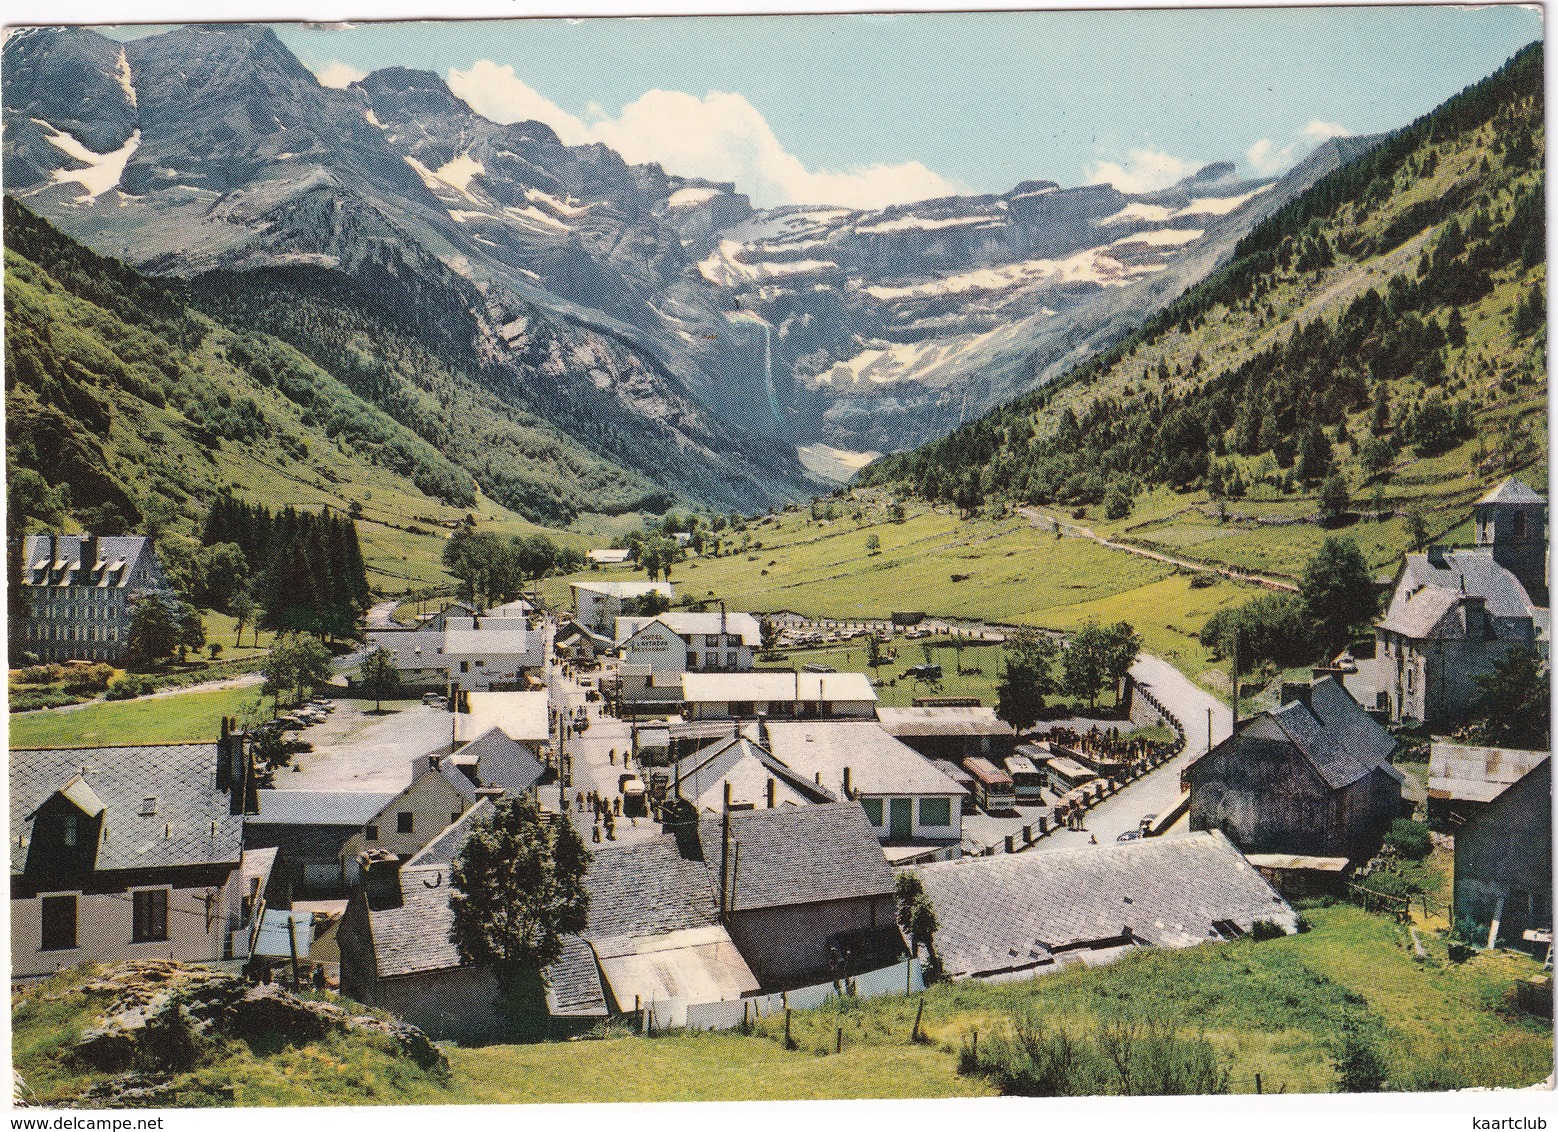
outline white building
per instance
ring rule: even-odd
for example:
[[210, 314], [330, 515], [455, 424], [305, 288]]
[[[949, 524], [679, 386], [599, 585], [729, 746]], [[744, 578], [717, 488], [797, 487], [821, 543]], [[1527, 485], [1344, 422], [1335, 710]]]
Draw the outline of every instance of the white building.
[[877, 697], [864, 673], [749, 672], [743, 673], [686, 672], [682, 677], [682, 697], [688, 720], [768, 717], [812, 719], [845, 718], [874, 720]]
[[752, 670], [754, 655], [761, 642], [761, 628], [757, 618], [748, 613], [711, 613], [667, 612], [653, 617], [619, 617], [616, 621], [615, 643], [624, 664], [649, 664], [656, 684], [662, 683], [662, 678], [678, 677], [685, 672], [743, 672]]
[[597, 631], [608, 631], [618, 617], [622, 615], [624, 601], [652, 593], [659, 593], [669, 602], [673, 597], [673, 588], [669, 582], [645, 582], [633, 581], [603, 582], [586, 581], [569, 583], [573, 595], [574, 611], [581, 622]]
[[523, 690], [527, 685], [527, 673], [545, 666], [544, 638], [540, 632], [530, 630], [524, 618], [448, 617], [444, 631], [382, 630], [368, 633], [370, 649], [387, 649], [403, 683], [414, 685], [443, 685], [452, 683], [463, 691], [478, 692]]
[[899, 846], [961, 843], [963, 787], [937, 770], [931, 762], [872, 722], [815, 722], [770, 720], [763, 725], [768, 748], [781, 763], [840, 798], [858, 799], [880, 841]]

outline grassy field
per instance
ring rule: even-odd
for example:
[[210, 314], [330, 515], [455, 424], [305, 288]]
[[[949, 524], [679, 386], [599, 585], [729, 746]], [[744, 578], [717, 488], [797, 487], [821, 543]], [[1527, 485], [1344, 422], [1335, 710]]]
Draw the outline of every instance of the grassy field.
[[[1022, 517], [964, 520], [940, 510], [917, 508], [902, 522], [812, 519], [806, 510], [783, 512], [747, 527], [754, 543], [746, 552], [690, 559], [678, 565], [672, 580], [681, 594], [703, 601], [724, 600], [731, 609], [761, 612], [795, 611], [811, 616], [845, 619], [884, 619], [894, 611], [913, 610], [946, 617], [1072, 629], [1092, 618], [1104, 624], [1127, 619], [1140, 631], [1149, 650], [1196, 676], [1212, 663], [1195, 637], [1207, 616], [1262, 592], [1249, 585], [1220, 580], [1203, 588], [1191, 588], [1189, 576], [1163, 564], [1103, 547], [1080, 536], [1059, 538]], [[553, 605], [567, 607], [567, 581], [642, 578], [642, 572], [614, 568], [546, 582], [542, 592]], [[919, 652], [912, 641], [899, 643], [900, 662]], [[866, 547], [873, 535], [881, 543], [876, 554]]]
[[[1426, 961], [1415, 960], [1404, 928], [1350, 906], [1311, 909], [1312, 931], [1285, 939], [1212, 944], [1181, 951], [1147, 950], [1103, 969], [1076, 968], [1023, 983], [938, 985], [921, 996], [838, 1002], [793, 1015], [794, 1050], [784, 1049], [782, 1016], [764, 1018], [752, 1033], [611, 1036], [601, 1040], [448, 1049], [452, 1075], [444, 1082], [371, 1045], [342, 1038], [269, 1050], [236, 1041], [175, 1081], [184, 1102], [263, 1105], [712, 1101], [977, 1096], [993, 1092], [988, 1079], [958, 1073], [959, 1055], [978, 1029], [982, 1052], [1021, 1010], [1082, 1034], [1112, 1020], [1154, 1017], [1187, 1035], [1204, 1034], [1229, 1072], [1230, 1092], [1254, 1093], [1257, 1072], [1266, 1092], [1323, 1092], [1335, 1089], [1334, 1057], [1339, 1033], [1348, 1025], [1367, 1035], [1385, 1059], [1388, 1090], [1441, 1090], [1474, 1086], [1515, 1087], [1533, 1084], [1549, 1073], [1553, 1048], [1550, 1022], [1514, 1013], [1504, 1002], [1512, 983], [1537, 972], [1535, 961], [1513, 953], [1487, 952], [1453, 965], [1435, 938]], [[39, 1099], [73, 1098], [94, 1079], [59, 1054], [92, 1018], [81, 996], [67, 993], [84, 976], [71, 973], [13, 1000], [14, 1055], [19, 1074]], [[913, 1021], [922, 1001], [924, 1042], [911, 1041]], [[842, 1054], [833, 1052], [842, 1029]]]
[[260, 698], [258, 685], [88, 705], [77, 709], [30, 712], [9, 716], [9, 746], [13, 748], [202, 742], [215, 742], [223, 715], [242, 716], [246, 707]]

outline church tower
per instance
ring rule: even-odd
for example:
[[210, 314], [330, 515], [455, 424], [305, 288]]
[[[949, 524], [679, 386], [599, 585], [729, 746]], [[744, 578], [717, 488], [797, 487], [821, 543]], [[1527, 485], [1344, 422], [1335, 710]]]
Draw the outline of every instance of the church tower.
[[1477, 502], [1474, 509], [1476, 546], [1490, 548], [1494, 559], [1518, 578], [1535, 604], [1545, 607], [1548, 602], [1547, 557], [1547, 501], [1519, 479], [1511, 478]]

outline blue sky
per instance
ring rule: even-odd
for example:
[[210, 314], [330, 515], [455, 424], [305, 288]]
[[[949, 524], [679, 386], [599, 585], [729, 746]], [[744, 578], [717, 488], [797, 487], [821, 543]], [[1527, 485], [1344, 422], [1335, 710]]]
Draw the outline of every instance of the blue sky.
[[484, 21], [359, 24], [346, 28], [275, 24], [277, 33], [308, 66], [336, 85], [381, 66], [398, 65], [434, 70], [479, 110], [501, 120], [539, 116], [571, 142], [604, 141], [635, 161], [659, 160], [674, 172], [736, 180], [761, 205], [796, 203], [878, 204], [954, 191], [1003, 192], [1024, 179], [1049, 179], [1067, 185], [1104, 180], [1135, 191], [1163, 185], [1213, 160], [1232, 160], [1246, 173], [1279, 173], [1331, 134], [1366, 134], [1401, 126], [1489, 72], [1542, 32], [1541, 16], [1529, 7], [1499, 6], [1105, 11]]

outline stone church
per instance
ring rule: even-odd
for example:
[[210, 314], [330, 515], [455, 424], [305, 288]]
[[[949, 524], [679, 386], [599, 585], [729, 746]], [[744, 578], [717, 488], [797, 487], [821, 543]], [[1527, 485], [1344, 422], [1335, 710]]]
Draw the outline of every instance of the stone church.
[[1388, 711], [1390, 720], [1440, 726], [1464, 720], [1480, 692], [1476, 677], [1487, 673], [1510, 651], [1524, 647], [1547, 655], [1549, 631], [1547, 568], [1547, 501], [1524, 483], [1512, 477], [1477, 502], [1474, 509], [1475, 545], [1469, 549], [1430, 548], [1426, 553], [1406, 555], [1385, 617], [1376, 627], [1379, 708]]

